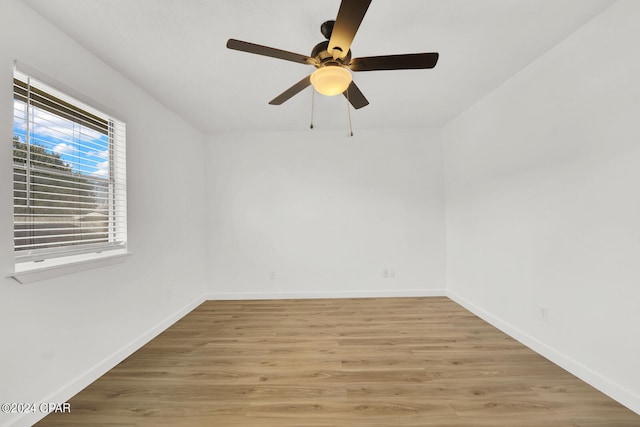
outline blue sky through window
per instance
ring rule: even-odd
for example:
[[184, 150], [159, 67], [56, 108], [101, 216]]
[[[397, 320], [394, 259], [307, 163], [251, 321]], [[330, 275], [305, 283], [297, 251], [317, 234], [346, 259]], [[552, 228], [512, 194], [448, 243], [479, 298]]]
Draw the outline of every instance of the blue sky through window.
[[[31, 121], [29, 127], [31, 145], [40, 145], [48, 152], [53, 152], [59, 154], [61, 159], [74, 172], [94, 177], [109, 178], [109, 140], [108, 135], [78, 123], [56, 115], [31, 105], [29, 112]], [[14, 135], [23, 143], [27, 143], [27, 113], [26, 104], [20, 100], [14, 99], [14, 120], [13, 127]]]

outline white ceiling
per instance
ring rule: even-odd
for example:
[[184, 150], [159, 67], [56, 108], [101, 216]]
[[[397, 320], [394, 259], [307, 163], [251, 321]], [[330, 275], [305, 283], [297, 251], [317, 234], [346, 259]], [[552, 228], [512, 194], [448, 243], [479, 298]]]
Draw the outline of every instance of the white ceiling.
[[[23, 0], [30, 6], [77, 41], [165, 105], [204, 132], [295, 130], [308, 128], [311, 111], [311, 87], [280, 106], [267, 105], [268, 101], [313, 71], [314, 67], [225, 49], [227, 38], [234, 38], [308, 55], [314, 45], [324, 39], [319, 29], [322, 22], [336, 17], [340, 0]], [[440, 52], [440, 60], [435, 69], [354, 73], [354, 79], [370, 102], [369, 106], [352, 112], [354, 128], [439, 127], [463, 111], [569, 35], [615, 1], [607, 0], [373, 0], [352, 46], [353, 57], [416, 52]], [[348, 126], [346, 98], [315, 96], [315, 128]]]

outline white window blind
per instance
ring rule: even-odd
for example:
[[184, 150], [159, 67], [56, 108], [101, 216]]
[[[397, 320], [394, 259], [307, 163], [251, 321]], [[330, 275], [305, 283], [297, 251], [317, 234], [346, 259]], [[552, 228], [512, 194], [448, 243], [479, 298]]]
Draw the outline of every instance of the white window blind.
[[125, 124], [46, 85], [16, 70], [14, 75], [13, 178], [14, 198], [14, 251], [17, 263], [125, 248], [126, 243], [126, 213]]

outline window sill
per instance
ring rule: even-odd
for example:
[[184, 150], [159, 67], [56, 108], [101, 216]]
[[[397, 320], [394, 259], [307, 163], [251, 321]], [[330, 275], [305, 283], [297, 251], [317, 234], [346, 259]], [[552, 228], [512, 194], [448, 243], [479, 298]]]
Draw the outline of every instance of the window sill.
[[26, 284], [34, 282], [53, 278], [78, 272], [101, 267], [117, 264], [125, 261], [130, 254], [126, 249], [122, 249], [95, 254], [78, 255], [72, 257], [52, 259], [41, 262], [29, 262], [18, 264], [15, 266], [16, 271], [7, 275], [22, 284]]

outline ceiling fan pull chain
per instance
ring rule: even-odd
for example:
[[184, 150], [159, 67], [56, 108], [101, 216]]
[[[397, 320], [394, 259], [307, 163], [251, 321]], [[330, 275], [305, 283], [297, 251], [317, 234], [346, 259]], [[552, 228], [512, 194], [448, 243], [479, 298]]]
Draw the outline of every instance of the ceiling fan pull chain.
[[351, 103], [349, 97], [349, 91], [347, 88], [346, 95], [347, 101], [347, 105], [349, 124], [349, 135], [347, 136], [353, 137], [352, 123], [351, 112]]
[[310, 129], [313, 129], [314, 127], [314, 107], [315, 91], [316, 90], [312, 89], [311, 112], [311, 118]]

